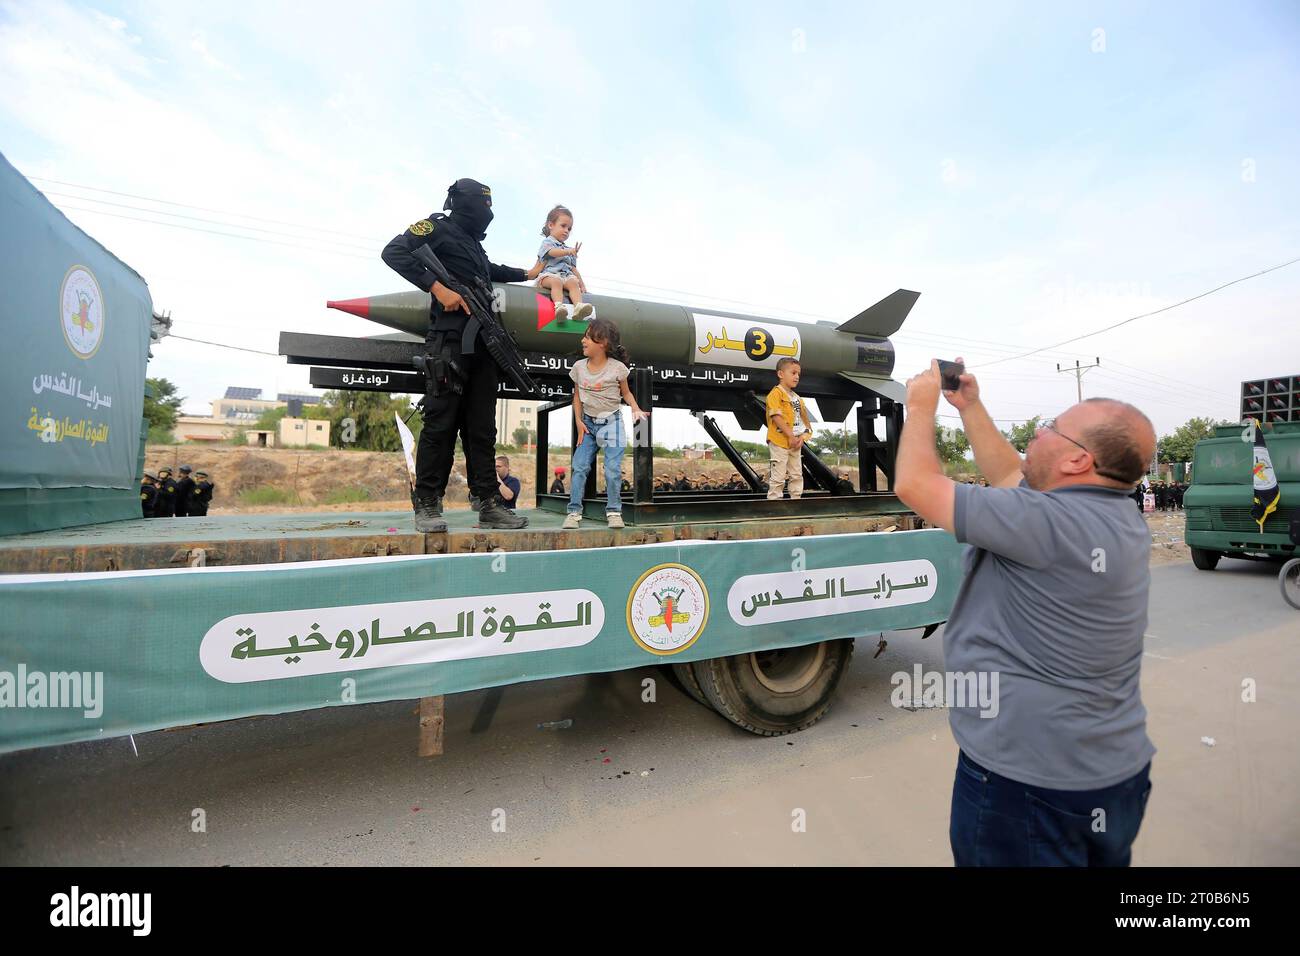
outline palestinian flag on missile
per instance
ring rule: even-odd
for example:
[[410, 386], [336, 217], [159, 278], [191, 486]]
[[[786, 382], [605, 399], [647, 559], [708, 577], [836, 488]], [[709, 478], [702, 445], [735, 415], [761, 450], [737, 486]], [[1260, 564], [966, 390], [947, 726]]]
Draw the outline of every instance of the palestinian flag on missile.
[[556, 319], [555, 304], [549, 295], [537, 294], [537, 327], [538, 331], [571, 333], [580, 335], [585, 333], [589, 323], [585, 321], [575, 321], [571, 319]]
[[1265, 442], [1261, 425], [1258, 420], [1252, 419], [1255, 424], [1252, 469], [1253, 499], [1251, 515], [1262, 531], [1267, 517], [1277, 509], [1280, 496], [1280, 490], [1269, 452]]

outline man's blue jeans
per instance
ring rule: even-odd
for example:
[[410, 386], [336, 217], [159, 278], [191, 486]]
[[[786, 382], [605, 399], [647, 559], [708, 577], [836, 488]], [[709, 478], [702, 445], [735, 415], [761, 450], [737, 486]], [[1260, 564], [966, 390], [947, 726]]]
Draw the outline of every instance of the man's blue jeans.
[[582, 513], [582, 500], [587, 478], [599, 449], [604, 449], [604, 465], [607, 499], [606, 512], [621, 512], [622, 461], [625, 448], [625, 435], [620, 411], [615, 411], [605, 418], [597, 420], [584, 413], [582, 419], [587, 431], [573, 454], [570, 499], [567, 509], [568, 513]]
[[1132, 844], [1140, 828], [1151, 787], [1149, 779], [1150, 763], [1131, 778], [1110, 787], [1086, 791], [1066, 791], [1036, 787], [1010, 780], [982, 767], [962, 752], [958, 758], [950, 818], [950, 840], [956, 866], [1077, 866], [1124, 867], [1130, 864]]

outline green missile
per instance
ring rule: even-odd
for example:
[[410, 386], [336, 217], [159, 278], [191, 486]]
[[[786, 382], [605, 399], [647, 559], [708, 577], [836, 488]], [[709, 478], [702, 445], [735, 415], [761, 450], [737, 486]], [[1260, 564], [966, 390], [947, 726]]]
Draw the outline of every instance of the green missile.
[[[846, 398], [866, 389], [896, 401], [903, 401], [904, 387], [890, 379], [896, 355], [888, 338], [900, 328], [920, 294], [901, 288], [842, 324], [800, 322], [694, 307], [598, 295], [585, 296], [600, 317], [617, 324], [622, 342], [637, 363], [773, 371], [782, 357], [798, 358], [803, 376], [843, 380]], [[495, 302], [503, 323], [522, 351], [564, 356], [577, 353], [587, 322], [556, 318], [553, 300], [530, 285], [494, 284]], [[326, 306], [423, 338], [429, 326], [431, 298], [428, 292], [410, 291], [354, 299], [329, 301]]]

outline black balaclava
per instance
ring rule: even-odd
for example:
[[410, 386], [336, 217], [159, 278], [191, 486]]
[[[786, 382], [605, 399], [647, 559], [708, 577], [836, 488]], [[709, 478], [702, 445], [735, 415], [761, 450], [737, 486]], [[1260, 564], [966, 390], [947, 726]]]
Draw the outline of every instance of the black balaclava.
[[481, 241], [485, 238], [487, 229], [494, 215], [491, 209], [491, 191], [488, 187], [472, 179], [462, 177], [450, 186], [443, 209], [451, 211], [450, 219], [472, 236]]

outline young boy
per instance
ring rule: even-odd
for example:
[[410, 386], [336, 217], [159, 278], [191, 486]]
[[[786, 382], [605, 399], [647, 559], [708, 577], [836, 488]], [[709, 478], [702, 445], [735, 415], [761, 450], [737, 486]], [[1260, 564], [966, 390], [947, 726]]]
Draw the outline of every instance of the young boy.
[[783, 356], [778, 362], [776, 368], [778, 383], [768, 394], [766, 406], [767, 440], [770, 458], [770, 470], [767, 496], [769, 500], [777, 500], [783, 497], [783, 486], [788, 480], [790, 497], [795, 500], [801, 497], [803, 489], [801, 448], [811, 433], [810, 422], [805, 404], [794, 391], [799, 382], [801, 367], [797, 359]]

